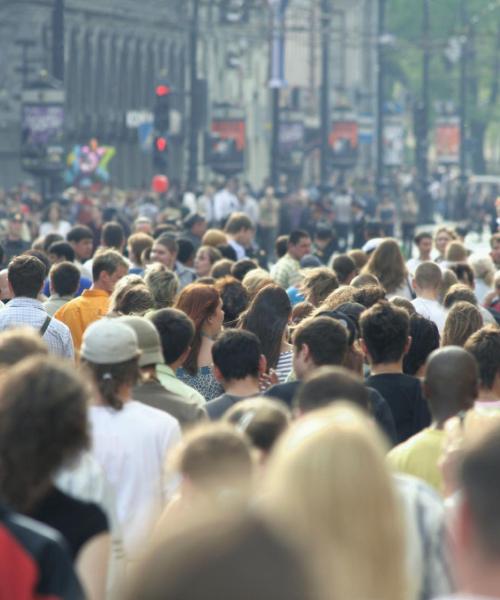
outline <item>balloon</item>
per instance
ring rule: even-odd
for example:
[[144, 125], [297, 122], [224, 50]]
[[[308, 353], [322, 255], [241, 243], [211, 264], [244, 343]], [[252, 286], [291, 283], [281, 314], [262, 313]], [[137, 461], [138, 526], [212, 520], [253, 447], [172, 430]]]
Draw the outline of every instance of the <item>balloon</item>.
[[152, 182], [151, 184], [152, 190], [158, 193], [166, 193], [169, 188], [169, 180], [167, 176], [163, 175], [156, 175], [152, 178]]

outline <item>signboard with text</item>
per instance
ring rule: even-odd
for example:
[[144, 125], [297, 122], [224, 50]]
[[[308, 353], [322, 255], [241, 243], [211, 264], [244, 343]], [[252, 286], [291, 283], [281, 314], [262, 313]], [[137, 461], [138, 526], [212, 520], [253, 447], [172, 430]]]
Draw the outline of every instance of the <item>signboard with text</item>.
[[446, 117], [438, 119], [436, 124], [435, 137], [436, 155], [439, 163], [447, 165], [458, 164], [459, 160], [460, 146], [460, 125], [458, 117]]

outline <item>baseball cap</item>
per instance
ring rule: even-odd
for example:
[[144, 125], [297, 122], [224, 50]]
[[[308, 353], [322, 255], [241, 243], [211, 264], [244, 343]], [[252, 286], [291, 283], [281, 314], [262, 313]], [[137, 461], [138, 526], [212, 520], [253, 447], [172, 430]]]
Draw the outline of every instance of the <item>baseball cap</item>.
[[373, 238], [369, 240], [362, 246], [361, 250], [367, 254], [369, 254], [378, 248], [378, 247], [384, 240], [384, 238]]
[[156, 328], [151, 321], [143, 317], [129, 315], [116, 318], [116, 322], [124, 324], [128, 327], [132, 328], [136, 335], [138, 340], [138, 344], [141, 354], [139, 361], [139, 366], [142, 367], [147, 365], [151, 365], [164, 362], [159, 334]]
[[310, 254], [303, 256], [300, 262], [300, 267], [303, 268], [312, 268], [321, 266], [321, 262], [317, 256]]
[[95, 364], [117, 364], [125, 362], [137, 357], [140, 353], [137, 335], [131, 327], [121, 322], [115, 318], [102, 318], [89, 326], [84, 332], [80, 355], [83, 359]]

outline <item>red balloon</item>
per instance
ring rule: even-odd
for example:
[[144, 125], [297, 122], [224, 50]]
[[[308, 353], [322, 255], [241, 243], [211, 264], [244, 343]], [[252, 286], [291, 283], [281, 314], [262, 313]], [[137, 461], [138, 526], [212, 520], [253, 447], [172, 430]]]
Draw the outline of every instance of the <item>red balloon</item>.
[[156, 175], [152, 178], [152, 182], [151, 184], [152, 190], [158, 193], [166, 193], [169, 188], [169, 180], [167, 176], [163, 175]]

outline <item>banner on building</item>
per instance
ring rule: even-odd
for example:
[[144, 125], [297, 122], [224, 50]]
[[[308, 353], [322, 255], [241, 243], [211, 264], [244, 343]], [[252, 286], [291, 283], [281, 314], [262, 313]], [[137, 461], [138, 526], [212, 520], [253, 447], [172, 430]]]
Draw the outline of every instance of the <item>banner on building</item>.
[[67, 158], [67, 169], [65, 173], [65, 182], [69, 185], [85, 188], [91, 187], [96, 184], [104, 184], [108, 182], [110, 177], [109, 175], [108, 166], [116, 151], [114, 147], [102, 145], [95, 139], [91, 139], [89, 143], [84, 145], [75, 145]]
[[299, 171], [302, 167], [304, 152], [305, 126], [303, 121], [289, 120], [280, 121], [278, 140], [279, 146], [279, 157], [280, 169], [284, 171]]
[[244, 118], [217, 118], [212, 120], [211, 131], [208, 142], [207, 162], [215, 172], [227, 175], [235, 174], [244, 170], [245, 164], [246, 130], [246, 123]]
[[358, 158], [359, 140], [359, 129], [357, 120], [353, 117], [336, 120], [332, 123], [332, 128], [329, 137], [329, 144], [331, 148], [332, 162], [333, 166], [337, 168], [351, 168], [355, 166]]
[[458, 164], [460, 151], [460, 123], [458, 117], [444, 117], [437, 120], [435, 134], [435, 138], [436, 154], [438, 162], [445, 165]]
[[398, 167], [403, 164], [404, 156], [405, 133], [405, 129], [403, 121], [400, 117], [384, 117], [384, 165], [391, 167]]
[[34, 86], [23, 92], [22, 99], [21, 130], [21, 163], [24, 170], [42, 175], [49, 175], [64, 169], [65, 158], [64, 143], [64, 101], [65, 97], [64, 90]]

